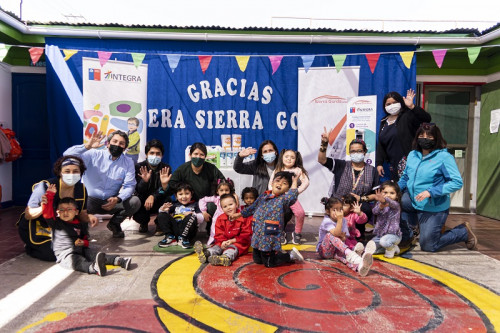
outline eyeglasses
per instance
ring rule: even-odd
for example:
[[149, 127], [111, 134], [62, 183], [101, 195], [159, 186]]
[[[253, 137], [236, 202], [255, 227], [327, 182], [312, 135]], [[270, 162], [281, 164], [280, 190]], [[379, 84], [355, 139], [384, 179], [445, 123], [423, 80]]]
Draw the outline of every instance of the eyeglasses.
[[58, 209], [57, 212], [62, 213], [74, 211], [78, 211], [77, 210], [76, 208], [70, 208], [66, 209]]
[[420, 126], [421, 128], [425, 130], [429, 130], [437, 125], [434, 123], [422, 123]]
[[353, 151], [355, 150], [350, 150], [349, 152], [350, 154], [359, 153], [364, 153], [364, 150], [357, 150]]

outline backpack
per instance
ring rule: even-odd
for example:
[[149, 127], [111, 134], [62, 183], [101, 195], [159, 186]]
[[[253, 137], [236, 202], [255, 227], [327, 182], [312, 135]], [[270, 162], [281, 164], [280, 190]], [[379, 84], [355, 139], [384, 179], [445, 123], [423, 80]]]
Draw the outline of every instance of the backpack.
[[15, 132], [10, 129], [1, 127], [0, 128], [6, 136], [9, 141], [11, 148], [10, 152], [6, 155], [5, 162], [11, 162], [16, 160], [22, 156], [22, 149], [19, 143], [15, 137]]

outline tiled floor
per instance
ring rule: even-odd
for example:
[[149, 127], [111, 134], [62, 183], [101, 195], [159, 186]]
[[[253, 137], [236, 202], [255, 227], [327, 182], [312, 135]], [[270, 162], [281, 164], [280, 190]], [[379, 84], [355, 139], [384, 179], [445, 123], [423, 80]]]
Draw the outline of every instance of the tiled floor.
[[17, 229], [15, 225], [18, 219], [24, 208], [25, 207], [12, 207], [5, 209], [0, 209], [0, 224], [2, 232], [0, 234], [0, 264], [24, 252], [24, 245], [19, 236]]

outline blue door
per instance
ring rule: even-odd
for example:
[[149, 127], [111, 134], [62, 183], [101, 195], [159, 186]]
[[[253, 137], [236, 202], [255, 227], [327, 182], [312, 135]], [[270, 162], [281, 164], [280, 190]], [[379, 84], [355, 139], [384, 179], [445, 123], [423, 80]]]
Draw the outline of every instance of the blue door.
[[46, 98], [46, 76], [43, 74], [28, 74], [12, 73], [12, 98], [13, 120], [13, 129], [20, 144], [23, 151], [22, 157], [13, 163], [13, 197], [14, 205], [18, 205], [22, 206], [26, 205], [30, 195], [33, 184], [42, 180], [47, 179], [52, 177], [51, 165], [49, 150], [49, 137], [50, 133], [49, 129]]

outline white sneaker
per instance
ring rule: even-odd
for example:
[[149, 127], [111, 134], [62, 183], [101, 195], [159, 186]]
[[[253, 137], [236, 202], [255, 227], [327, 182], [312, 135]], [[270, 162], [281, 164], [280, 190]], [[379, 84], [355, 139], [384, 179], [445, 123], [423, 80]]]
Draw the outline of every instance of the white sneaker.
[[365, 252], [362, 257], [361, 263], [358, 267], [358, 273], [363, 277], [367, 275], [373, 263], [373, 258], [371, 253], [367, 253]]
[[353, 250], [355, 252], [360, 256], [362, 255], [365, 248], [363, 244], [360, 242], [358, 242], [355, 246]]
[[360, 257], [356, 252], [352, 251], [350, 251], [346, 256], [346, 261], [354, 265], [360, 265], [362, 261], [361, 255]]
[[385, 252], [384, 257], [392, 259], [392, 257], [393, 259], [396, 251], [396, 246], [395, 246], [391, 249], [386, 249]]
[[303, 262], [304, 260], [303, 256], [302, 255], [296, 247], [293, 247], [291, 251], [290, 252], [290, 258], [293, 260]]
[[365, 253], [369, 253], [373, 255], [376, 251], [377, 247], [376, 243], [372, 240], [371, 240], [366, 244], [365, 249]]

